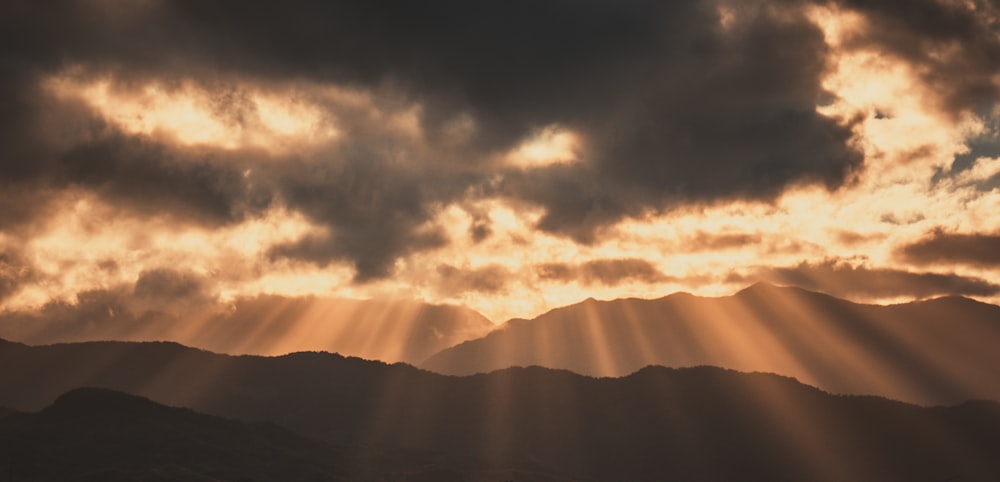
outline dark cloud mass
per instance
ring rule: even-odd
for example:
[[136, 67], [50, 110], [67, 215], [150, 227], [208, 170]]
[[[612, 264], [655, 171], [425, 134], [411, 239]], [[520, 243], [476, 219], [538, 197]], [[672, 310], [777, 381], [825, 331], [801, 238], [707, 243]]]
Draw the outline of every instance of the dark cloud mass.
[[968, 2], [922, 0], [911, 2], [844, 0], [842, 4], [864, 15], [871, 27], [856, 33], [850, 43], [853, 48], [870, 49], [905, 60], [937, 96], [936, 101], [943, 112], [956, 118], [963, 114], [973, 113], [993, 125], [990, 133], [968, 141], [970, 152], [956, 156], [950, 170], [953, 174], [969, 168], [978, 156], [995, 156], [998, 151], [996, 139], [998, 121], [995, 109], [1000, 98], [1000, 29], [1000, 4], [991, 0], [975, 0]]
[[902, 259], [908, 262], [921, 265], [938, 263], [945, 264], [963, 264], [988, 268], [1000, 267], [1000, 233], [950, 233], [940, 230], [936, 230], [923, 239], [901, 247], [898, 252]]
[[[733, 23], [720, 23], [719, 2], [519, 0], [486, 3], [454, 0], [361, 2], [208, 2], [197, 0], [132, 2], [78, 1], [48, 3], [13, 0], [0, 5], [0, 139], [6, 154], [0, 166], [0, 227], [32, 223], [48, 199], [37, 193], [84, 189], [138, 214], [170, 216], [211, 226], [233, 224], [278, 204], [303, 214], [327, 232], [273, 250], [275, 256], [303, 259], [323, 265], [337, 259], [355, 265], [358, 281], [388, 276], [399, 256], [444, 245], [449, 240], [427, 224], [439, 206], [474, 195], [525, 201], [545, 208], [538, 228], [586, 242], [595, 240], [601, 229], [623, 218], [668, 210], [677, 205], [738, 199], [771, 200], [791, 186], [806, 183], [838, 188], [862, 167], [863, 159], [853, 142], [852, 121], [820, 116], [815, 107], [831, 95], [820, 87], [830, 54], [822, 34], [796, 1], [732, 3]], [[418, 106], [423, 142], [398, 138], [380, 118], [338, 106], [342, 140], [326, 150], [303, 156], [179, 146], [155, 137], [125, 134], [79, 104], [51, 100], [39, 85], [41, 78], [64, 72], [112, 80], [114, 89], [130, 89], [152, 80], [169, 86], [188, 81], [218, 94], [220, 112], [236, 123], [246, 115], [234, 83], [271, 87], [299, 82], [355, 88]], [[982, 21], [929, 1], [844, 4], [870, 15], [884, 30], [857, 39], [858, 45], [877, 45], [926, 68], [927, 82], [949, 86], [948, 106], [960, 110], [995, 100], [997, 50]], [[577, 132], [582, 138], [579, 163], [527, 170], [497, 167], [496, 158], [550, 124]], [[944, 65], [922, 47], [960, 42], [964, 54]], [[451, 126], [462, 117], [476, 126], [470, 140], [450, 141]], [[479, 241], [490, 233], [489, 225], [476, 224], [471, 235]], [[940, 28], [924, 21], [942, 11], [947, 21]], [[907, 44], [918, 34], [928, 34], [931, 44]]]
[[862, 233], [846, 230], [836, 230], [833, 233], [837, 240], [846, 245], [852, 246], [868, 242], [883, 240], [886, 236], [884, 233]]
[[975, 0], [968, 2], [921, 0], [910, 2], [850, 0], [842, 0], [843, 5], [862, 14], [872, 27], [857, 33], [852, 41], [855, 48], [868, 48], [895, 55], [907, 61], [922, 77], [925, 82], [942, 95], [944, 111], [954, 114], [970, 111], [989, 112], [989, 107], [996, 104], [1000, 91], [996, 76], [1000, 71], [1000, 14], [1000, 4], [991, 0]]
[[[558, 96], [562, 100], [579, 92], [580, 97], [573, 102], [580, 114], [567, 119], [551, 118], [582, 131], [588, 143], [587, 162], [570, 167], [560, 166], [510, 179], [509, 192], [547, 207], [540, 228], [568, 234], [581, 241], [591, 241], [596, 228], [626, 216], [667, 209], [679, 203], [716, 201], [724, 199], [770, 199], [795, 183], [821, 183], [832, 188], [842, 184], [863, 159], [851, 145], [850, 126], [817, 114], [815, 108], [825, 94], [819, 84], [825, 70], [827, 50], [820, 31], [805, 18], [773, 6], [754, 4], [740, 5], [736, 23], [723, 30], [713, 4], [664, 2], [665, 11], [648, 13], [653, 22], [641, 44], [635, 45], [622, 61], [588, 57], [584, 62], [592, 71], [584, 81], [565, 77], [565, 83], [579, 85]], [[633, 26], [640, 33], [649, 19]]]
[[993, 296], [1000, 293], [1000, 285], [979, 278], [929, 272], [912, 272], [898, 269], [857, 266], [838, 260], [829, 260], [819, 263], [801, 263], [795, 266], [780, 268], [762, 268], [749, 277], [739, 276], [731, 278], [731, 282], [761, 279], [778, 284], [795, 286], [828, 293], [834, 296], [846, 298], [877, 298], [910, 297], [921, 298], [946, 295]]
[[438, 281], [437, 290], [446, 295], [454, 295], [468, 292], [485, 293], [496, 293], [502, 291], [506, 286], [511, 273], [505, 268], [498, 265], [491, 265], [475, 268], [463, 268], [442, 264], [437, 267]]
[[17, 292], [26, 283], [31, 281], [33, 277], [33, 270], [30, 265], [23, 257], [20, 253], [13, 251], [6, 251], [0, 250], [0, 302]]
[[684, 241], [684, 248], [698, 251], [709, 250], [713, 251], [718, 250], [733, 249], [756, 245], [762, 243], [762, 236], [754, 233], [733, 233], [713, 234], [700, 231]]
[[133, 290], [133, 296], [140, 300], [163, 299], [174, 302], [189, 299], [210, 299], [215, 297], [210, 295], [206, 280], [195, 274], [166, 269], [156, 269], [140, 273]]
[[652, 264], [647, 261], [635, 258], [623, 258], [621, 259], [598, 259], [576, 265], [563, 263], [548, 263], [536, 266], [535, 270], [538, 277], [543, 280], [556, 280], [565, 282], [577, 280], [586, 285], [600, 284], [609, 286], [624, 282], [641, 282], [654, 283], [668, 280], [668, 277]]

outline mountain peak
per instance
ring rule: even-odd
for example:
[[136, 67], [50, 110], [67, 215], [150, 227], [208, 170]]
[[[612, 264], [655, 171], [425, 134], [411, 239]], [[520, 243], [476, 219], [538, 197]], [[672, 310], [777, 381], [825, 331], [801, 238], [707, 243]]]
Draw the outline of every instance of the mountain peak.
[[[40, 384], [22, 383], [21, 369], [48, 385], [82, 386], [91, 383], [149, 395], [150, 400], [94, 387], [71, 390], [42, 412], [0, 419], [0, 443], [11, 440], [29, 450], [17, 459], [32, 460], [31, 464], [10, 465], [9, 451], [0, 451], [0, 468], [15, 467], [16, 480], [71, 480], [83, 473], [95, 480], [496, 480], [562, 481], [567, 480], [685, 480], [693, 474], [708, 474], [703, 480], [907, 480], [926, 479], [999, 480], [1000, 466], [992, 456], [1000, 441], [1000, 421], [996, 406], [984, 402], [951, 408], [921, 408], [875, 398], [834, 396], [785, 376], [687, 363], [682, 368], [646, 367], [622, 378], [593, 378], [537, 367], [516, 368], [470, 377], [446, 377], [367, 362], [347, 366], [331, 356], [304, 355], [310, 363], [288, 363], [302, 358], [225, 357], [217, 354], [198, 358], [198, 364], [178, 367], [172, 360], [144, 355], [157, 350], [154, 344], [133, 344], [141, 359], [159, 359], [155, 365], [141, 366], [126, 360], [128, 371], [108, 372], [106, 352], [114, 345], [84, 344], [74, 359], [65, 358], [65, 350], [29, 348], [30, 353], [2, 354], [19, 372], [0, 370], [0, 403], [28, 399]], [[788, 448], [802, 445], [799, 432], [774, 429], [787, 422], [789, 409], [815, 444], [789, 454]], [[200, 385], [204, 391], [192, 399], [185, 392], [198, 372], [224, 375]], [[334, 444], [315, 443], [284, 429], [296, 430]], [[503, 466], [476, 468], [477, 458], [497, 461]], [[534, 467], [550, 467], [566, 476], [549, 477]], [[531, 460], [531, 474], [508, 463]], [[256, 420], [284, 426], [249, 424], [238, 420]], [[425, 453], [400, 452], [397, 447], [413, 447]], [[151, 390], [152, 379], [170, 383]], [[95, 382], [93, 374], [105, 370], [106, 377]], [[695, 303], [718, 303], [719, 299], [703, 298]], [[180, 368], [172, 376], [165, 367]]]
[[146, 398], [109, 389], [90, 387], [81, 387], [69, 391], [58, 397], [44, 412], [51, 414], [76, 415], [85, 414], [91, 415], [106, 414], [117, 414], [143, 412], [162, 409], [163, 407]]
[[816, 296], [817, 295], [830, 298], [835, 298], [839, 300], [847, 301], [822, 292], [816, 291], [796, 286], [786, 285], [778, 285], [764, 280], [760, 280], [739, 291], [733, 296], [737, 297], [750, 295], [757, 296], [774, 296], [783, 294]]
[[759, 280], [736, 293], [736, 297], [743, 294], [770, 293], [786, 288], [784, 288], [763, 280]]
[[[569, 370], [594, 377], [622, 376], [650, 365], [677, 367], [712, 365], [752, 372], [772, 372], [790, 376], [835, 393], [881, 396], [924, 404], [954, 403], [969, 398], [1000, 398], [1000, 384], [988, 368], [1000, 362], [995, 345], [999, 307], [959, 298], [948, 298], [897, 305], [865, 305], [794, 286], [780, 286], [760, 280], [731, 296], [703, 297], [670, 295], [656, 300], [624, 299], [597, 302], [592, 300], [552, 310], [531, 320], [521, 321], [493, 334], [441, 351], [420, 365], [425, 369], [453, 375], [486, 373], [508, 367], [536, 365]], [[885, 368], [886, 378], [865, 377], [861, 364], [845, 366], [837, 355], [840, 349], [857, 353]], [[931, 369], [916, 362], [912, 353], [930, 353], [951, 361], [947, 369]], [[888, 380], [907, 380], [908, 385], [884, 383]]]

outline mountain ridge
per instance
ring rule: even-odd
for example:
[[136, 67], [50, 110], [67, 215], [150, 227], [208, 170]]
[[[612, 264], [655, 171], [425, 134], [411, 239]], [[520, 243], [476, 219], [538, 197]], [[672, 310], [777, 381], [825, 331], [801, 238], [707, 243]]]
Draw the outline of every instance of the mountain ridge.
[[963, 297], [949, 296], [889, 305], [866, 305], [795, 287], [781, 287], [761, 282], [724, 297], [701, 297], [681, 292], [654, 299], [625, 299], [585, 301], [551, 310], [530, 320], [515, 319], [480, 338], [461, 343], [429, 357], [419, 366], [440, 373], [463, 375], [514, 366], [538, 365], [597, 376], [621, 376], [647, 365], [684, 366], [710, 365], [788, 375], [835, 393], [879, 395], [927, 405], [959, 402], [966, 398], [1000, 399], [1000, 367], [1000, 357], [989, 340], [1000, 340], [1000, 307]]
[[440, 375], [404, 364], [387, 364], [314, 351], [277, 357], [219, 355], [172, 344], [113, 342], [34, 347], [0, 344], [0, 365], [18, 370], [0, 370], [0, 404], [24, 410], [42, 409], [66, 392], [80, 386], [92, 386], [139, 395], [159, 403], [244, 422], [270, 422], [303, 435], [336, 444], [377, 445], [431, 451], [504, 464], [528, 460], [576, 479], [653, 481], [658, 480], [918, 480], [929, 475], [943, 479], [958, 473], [970, 480], [993, 480], [1000, 475], [1000, 461], [991, 456], [1000, 450], [1000, 403], [972, 402], [956, 406], [927, 408], [881, 398], [832, 395], [786, 376], [711, 367], [683, 368], [647, 367], [625, 378], [596, 378], [541, 367], [515, 368], [464, 377]]
[[69, 480], [120, 481], [134, 480], [161, 481], [249, 480], [282, 482], [288, 480], [316, 481], [451, 480], [490, 481], [504, 478], [552, 482], [569, 480], [537, 465], [506, 467], [488, 464], [472, 458], [395, 448], [333, 444], [307, 438], [275, 425], [263, 422], [241, 422], [204, 414], [187, 408], [165, 406], [147, 398], [102, 388], [80, 387], [62, 394], [48, 406], [35, 413], [23, 413], [6, 420], [0, 418], [0, 446], [9, 446], [0, 455], [0, 466], [7, 469], [12, 480], [57, 481]]

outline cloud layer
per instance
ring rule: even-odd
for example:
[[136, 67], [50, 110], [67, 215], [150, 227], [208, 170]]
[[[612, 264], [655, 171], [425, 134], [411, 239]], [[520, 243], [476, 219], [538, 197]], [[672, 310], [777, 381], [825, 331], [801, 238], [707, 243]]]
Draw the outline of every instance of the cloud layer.
[[[995, 140], [1000, 90], [1000, 8], [993, 2], [728, 1], [511, 1], [486, 4], [447, 0], [424, 2], [112, 2], [92, 0], [49, 4], [10, 1], [0, 7], [0, 140], [6, 152], [0, 166], [0, 301], [24, 308], [126, 283], [142, 293], [183, 291], [186, 281], [162, 274], [179, 263], [225, 297], [329, 292], [369, 297], [392, 293], [437, 301], [467, 302], [483, 296], [487, 312], [502, 304], [533, 311], [597, 291], [608, 296], [656, 294], [669, 289], [731, 289], [736, 280], [766, 274], [801, 282], [861, 274], [815, 260], [866, 257], [874, 278], [897, 279], [852, 293], [878, 299], [950, 293], [996, 297], [995, 231], [1000, 221], [984, 214], [996, 203], [997, 163], [983, 147]], [[968, 210], [965, 219], [948, 218], [959, 205]]]

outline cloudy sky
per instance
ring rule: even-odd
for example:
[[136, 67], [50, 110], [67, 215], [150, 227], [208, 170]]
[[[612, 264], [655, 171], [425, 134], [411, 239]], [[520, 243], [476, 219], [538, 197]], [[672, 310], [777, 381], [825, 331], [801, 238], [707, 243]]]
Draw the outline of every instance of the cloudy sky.
[[540, 312], [586, 298], [655, 297], [682, 290], [705, 295], [726, 295], [759, 279], [805, 287], [858, 301], [883, 303], [954, 294], [1000, 303], [1000, 3], [994, 0], [836, 1], [617, 1], [577, 0], [294, 2], [176, 0], [39, 2], [11, 0], [0, 3], [0, 302], [7, 314], [79, 307], [104, 295], [166, 310], [225, 303], [266, 295], [409, 299], [467, 305], [497, 322]]

